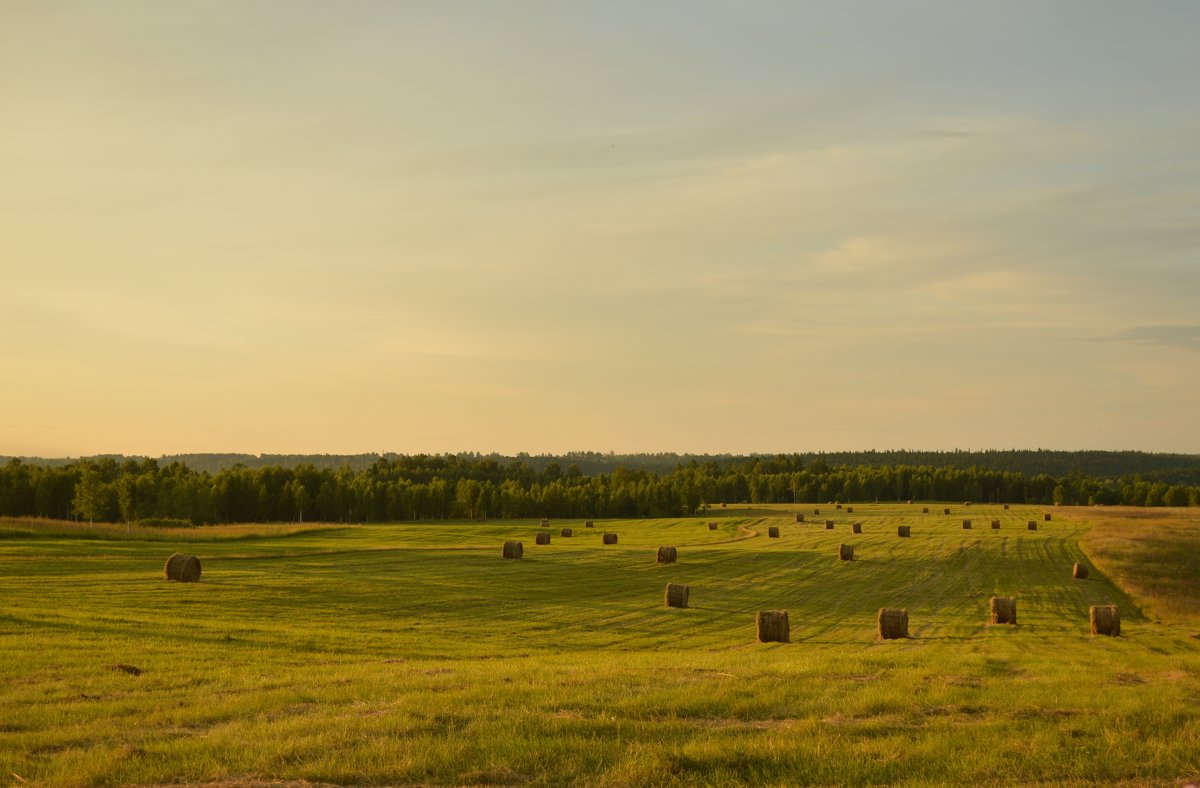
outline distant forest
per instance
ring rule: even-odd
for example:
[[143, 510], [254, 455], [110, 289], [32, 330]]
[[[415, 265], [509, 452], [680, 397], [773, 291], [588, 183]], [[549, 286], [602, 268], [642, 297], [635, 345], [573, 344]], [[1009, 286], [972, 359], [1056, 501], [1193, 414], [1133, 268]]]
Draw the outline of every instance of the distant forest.
[[[785, 455], [807, 466], [816, 463], [842, 468], [897, 466], [993, 470], [1033, 475], [1066, 476], [1072, 474], [1105, 478], [1140, 475], [1149, 480], [1173, 484], [1200, 485], [1200, 455], [1151, 453], [1137, 451], [969, 450], [940, 451], [900, 450], [848, 452], [805, 452]], [[620, 454], [593, 452], [572, 452], [561, 455], [508, 455], [471, 453], [445, 455], [467, 460], [491, 460], [504, 465], [519, 461], [540, 473], [553, 463], [563, 466], [576, 465], [585, 476], [611, 473], [619, 468], [646, 470], [664, 474], [691, 463], [740, 464], [757, 459], [768, 459], [775, 455], [704, 455], [665, 453]], [[377, 460], [402, 461], [409, 456], [392, 453], [343, 455], [225, 454], [172, 454], [157, 458], [160, 467], [179, 462], [196, 471], [215, 474], [239, 465], [252, 469], [271, 467], [292, 468], [309, 465], [319, 470], [349, 468], [357, 473], [372, 467]], [[36, 465], [63, 466], [79, 462], [73, 458], [49, 459], [22, 457], [23, 462]], [[99, 455], [85, 459], [99, 460], [110, 458], [120, 463], [128, 459], [143, 461], [145, 456]], [[14, 459], [0, 454], [0, 464]]]
[[0, 515], [171, 524], [243, 522], [364, 522], [527, 517], [670, 517], [695, 515], [722, 503], [786, 503], [835, 500], [854, 502], [910, 500], [1170, 506], [1200, 506], [1200, 456], [1115, 452], [994, 451], [982, 452], [885, 452], [738, 456], [571, 454], [559, 456], [437, 455], [178, 455], [157, 459], [107, 456], [68, 460], [10, 459], [0, 467]]

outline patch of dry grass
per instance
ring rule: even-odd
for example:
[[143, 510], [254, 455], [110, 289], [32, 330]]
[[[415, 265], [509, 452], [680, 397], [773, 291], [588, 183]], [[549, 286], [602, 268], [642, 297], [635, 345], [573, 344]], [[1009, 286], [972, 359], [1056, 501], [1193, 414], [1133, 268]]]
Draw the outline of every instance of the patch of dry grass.
[[1151, 510], [1120, 507], [1094, 509], [1086, 515], [1074, 515], [1091, 525], [1079, 544], [1098, 569], [1146, 606], [1146, 611], [1165, 621], [1200, 626], [1200, 532], [1200, 510], [1185, 508]]
[[22, 535], [56, 537], [92, 537], [101, 539], [135, 536], [140, 539], [161, 540], [185, 539], [189, 541], [226, 540], [233, 538], [276, 537], [334, 529], [352, 528], [357, 526], [324, 523], [238, 524], [210, 525], [184, 528], [154, 527], [117, 523], [89, 523], [76, 521], [33, 518], [18, 518], [0, 517], [0, 530], [11, 535]]

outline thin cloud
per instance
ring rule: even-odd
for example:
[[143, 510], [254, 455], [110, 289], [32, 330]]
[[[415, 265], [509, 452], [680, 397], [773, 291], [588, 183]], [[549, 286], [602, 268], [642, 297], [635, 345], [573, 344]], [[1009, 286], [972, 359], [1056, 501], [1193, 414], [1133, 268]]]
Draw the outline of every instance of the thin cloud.
[[926, 129], [916, 131], [911, 134], [911, 137], [927, 139], [943, 139], [947, 140], [968, 139], [984, 136], [981, 133], [973, 131], [953, 129]]
[[1176, 324], [1178, 325], [1149, 325], [1135, 326], [1105, 337], [1100, 337], [1095, 341], [1157, 345], [1181, 348], [1200, 352], [1200, 325]]

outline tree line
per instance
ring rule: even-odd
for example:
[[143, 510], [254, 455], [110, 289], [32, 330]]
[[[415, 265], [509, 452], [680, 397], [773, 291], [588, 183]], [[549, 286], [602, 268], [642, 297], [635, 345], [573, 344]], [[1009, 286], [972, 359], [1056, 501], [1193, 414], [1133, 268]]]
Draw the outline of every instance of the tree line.
[[25, 516], [110, 522], [228, 523], [233, 522], [370, 522], [494, 518], [674, 517], [699, 514], [722, 503], [794, 503], [833, 500], [849, 502], [916, 500], [1077, 505], [1200, 506], [1200, 488], [1136, 476], [1105, 479], [1071, 473], [1064, 476], [1032, 475], [974, 467], [966, 469], [923, 465], [833, 466], [820, 459], [806, 462], [798, 454], [688, 462], [663, 473], [621, 466], [608, 473], [586, 474], [575, 464], [547, 463], [539, 470], [520, 459], [509, 462], [455, 455], [398, 456], [376, 459], [368, 468], [318, 468], [310, 464], [253, 468], [238, 465], [213, 473], [195, 470], [180, 462], [161, 464], [155, 460], [86, 459], [59, 466], [34, 465], [15, 459], [0, 467], [0, 516]]
[[[1016, 472], [1028, 476], [1045, 475], [1060, 477], [1076, 474], [1106, 479], [1139, 475], [1150, 481], [1162, 481], [1170, 485], [1200, 485], [1200, 455], [1154, 453], [1128, 451], [986, 450], [919, 451], [900, 449], [845, 452], [803, 452], [790, 455], [805, 465], [820, 463], [835, 467], [929, 466], [935, 468], [979, 469]], [[520, 453], [514, 456], [468, 452], [452, 455], [465, 460], [492, 460], [504, 466], [519, 461], [541, 474], [550, 464], [577, 466], [585, 476], [613, 473], [618, 468], [645, 470], [667, 475], [682, 465], [715, 463], [721, 468], [770, 455], [737, 456], [728, 454], [706, 455], [667, 453], [620, 454], [595, 452], [570, 452], [560, 455]], [[179, 461], [194, 470], [215, 474], [238, 465], [253, 469], [272, 467], [296, 468], [305, 465], [337, 471], [346, 466], [357, 472], [368, 470], [377, 460], [404, 461], [406, 455], [373, 453], [341, 455], [203, 453], [167, 455], [157, 458], [160, 467]], [[56, 466], [72, 465], [80, 460], [68, 458], [20, 458], [32, 464]], [[109, 458], [120, 464], [129, 459], [141, 462], [145, 456], [100, 455], [88, 458], [96, 462]], [[0, 465], [11, 458], [0, 456]]]

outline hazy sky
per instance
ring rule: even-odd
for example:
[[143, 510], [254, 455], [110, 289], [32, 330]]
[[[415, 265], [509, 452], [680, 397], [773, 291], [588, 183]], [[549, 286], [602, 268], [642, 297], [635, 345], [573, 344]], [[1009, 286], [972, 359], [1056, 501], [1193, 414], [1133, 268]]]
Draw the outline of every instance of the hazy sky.
[[576, 450], [732, 452], [878, 448], [1116, 448], [1200, 452], [1200, 2], [959, 2], [399, 2], [6, 0], [0, 17], [0, 454]]

